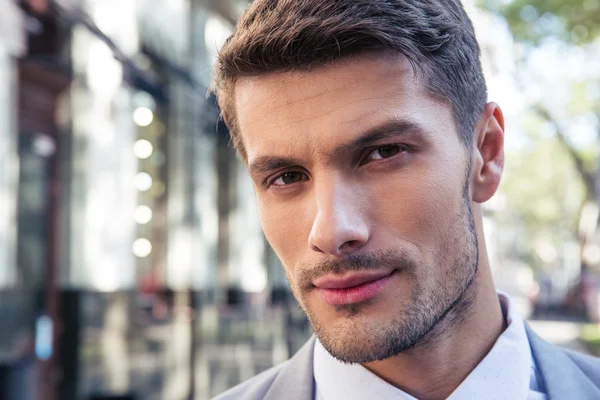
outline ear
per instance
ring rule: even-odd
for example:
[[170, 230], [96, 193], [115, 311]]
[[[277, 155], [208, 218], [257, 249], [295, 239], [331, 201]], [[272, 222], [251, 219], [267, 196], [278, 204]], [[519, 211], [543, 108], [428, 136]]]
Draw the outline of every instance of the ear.
[[473, 150], [473, 158], [471, 175], [472, 199], [474, 202], [481, 203], [485, 202], [491, 198], [497, 190], [500, 183], [504, 165], [504, 118], [500, 107], [494, 103], [488, 103], [485, 108], [476, 126], [474, 134], [475, 147]]

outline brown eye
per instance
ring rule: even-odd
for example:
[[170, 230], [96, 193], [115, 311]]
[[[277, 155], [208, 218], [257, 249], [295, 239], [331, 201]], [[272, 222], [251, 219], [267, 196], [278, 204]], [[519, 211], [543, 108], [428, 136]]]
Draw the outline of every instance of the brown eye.
[[388, 158], [393, 156], [399, 153], [400, 149], [396, 146], [383, 146], [385, 147], [381, 147], [377, 150], [382, 158]]
[[395, 145], [386, 145], [377, 148], [370, 153], [367, 158], [369, 161], [385, 159], [390, 158], [398, 154], [401, 150], [399, 146]]
[[305, 174], [298, 172], [286, 172], [278, 177], [276, 180], [274, 180], [272, 184], [278, 186], [283, 186], [288, 185], [299, 182], [303, 180], [304, 180], [304, 176]]

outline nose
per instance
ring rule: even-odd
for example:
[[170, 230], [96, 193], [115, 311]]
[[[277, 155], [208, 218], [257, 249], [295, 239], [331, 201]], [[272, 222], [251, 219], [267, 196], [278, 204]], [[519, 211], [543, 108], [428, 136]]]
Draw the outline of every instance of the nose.
[[338, 180], [331, 180], [320, 184], [315, 184], [315, 190], [317, 213], [309, 237], [309, 245], [313, 251], [324, 253], [334, 256], [341, 256], [350, 254], [360, 249], [368, 242], [370, 234], [369, 227], [364, 216], [360, 211], [360, 203], [365, 203], [357, 198], [359, 194], [349, 186]]

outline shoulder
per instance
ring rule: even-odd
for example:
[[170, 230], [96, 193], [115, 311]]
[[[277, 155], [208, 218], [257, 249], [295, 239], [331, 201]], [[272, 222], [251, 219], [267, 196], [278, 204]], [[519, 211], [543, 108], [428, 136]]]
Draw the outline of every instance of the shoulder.
[[564, 350], [566, 354], [596, 386], [600, 386], [600, 358], [598, 358], [568, 350]]
[[313, 399], [314, 389], [313, 366], [313, 353], [315, 338], [312, 336], [292, 358], [217, 396], [214, 400], [278, 400], [283, 398], [306, 399]]
[[285, 369], [290, 360], [288, 360], [265, 371], [242, 383], [217, 396], [214, 400], [262, 400], [272, 385], [274, 381], [283, 369]]

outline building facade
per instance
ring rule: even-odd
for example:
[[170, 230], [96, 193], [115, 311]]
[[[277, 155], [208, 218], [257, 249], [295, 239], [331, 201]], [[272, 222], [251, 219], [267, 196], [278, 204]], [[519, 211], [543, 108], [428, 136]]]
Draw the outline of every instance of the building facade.
[[80, 399], [113, 396], [156, 399], [208, 399], [224, 389], [289, 357], [309, 334], [307, 323], [289, 294], [279, 262], [265, 242], [256, 209], [252, 184], [229, 142], [226, 126], [219, 122], [215, 99], [206, 95], [218, 49], [230, 33], [246, 1], [166, 0], [112, 1], [101, 0], [22, 1], [0, 0], [0, 76], [11, 85], [0, 86], [0, 259], [0, 324], [7, 328], [0, 331], [0, 373], [14, 381], [6, 398]]

